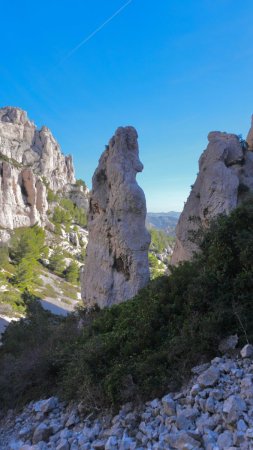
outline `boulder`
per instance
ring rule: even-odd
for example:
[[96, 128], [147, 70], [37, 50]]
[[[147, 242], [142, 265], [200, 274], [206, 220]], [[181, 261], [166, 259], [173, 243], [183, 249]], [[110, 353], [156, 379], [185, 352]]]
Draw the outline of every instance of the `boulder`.
[[216, 368], [212, 366], [211, 367], [201, 374], [198, 378], [198, 382], [201, 387], [209, 387], [214, 386], [217, 382], [219, 378], [220, 373], [219, 369]]
[[36, 444], [41, 441], [47, 442], [52, 432], [51, 427], [42, 422], [36, 428], [34, 432], [32, 440], [33, 444]]
[[223, 406], [223, 411], [226, 415], [226, 420], [228, 424], [236, 422], [247, 408], [246, 407], [246, 403], [240, 396], [232, 395], [226, 399]]
[[253, 346], [249, 344], [248, 344], [244, 346], [240, 353], [241, 353], [242, 358], [253, 358]]

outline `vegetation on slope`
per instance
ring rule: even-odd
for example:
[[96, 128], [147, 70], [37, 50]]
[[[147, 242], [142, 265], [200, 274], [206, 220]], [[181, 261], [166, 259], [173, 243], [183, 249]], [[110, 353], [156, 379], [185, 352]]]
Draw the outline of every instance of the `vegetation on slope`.
[[242, 344], [253, 339], [253, 199], [231, 212], [230, 217], [222, 216], [212, 223], [208, 232], [199, 234], [201, 251], [191, 262], [187, 262], [172, 270], [171, 276], [159, 278], [153, 281], [132, 300], [105, 310], [83, 311], [66, 318], [57, 318], [42, 310], [34, 299], [27, 292], [23, 294], [29, 310], [29, 319], [11, 325], [5, 333], [0, 351], [0, 398], [4, 406], [8, 406], [57, 392], [67, 399], [83, 399], [87, 409], [116, 405], [128, 400], [152, 398], [179, 384], [187, 377], [191, 366], [216, 354], [220, 339], [230, 334], [238, 333]]
[[168, 265], [170, 264], [171, 256], [174, 246], [175, 242], [175, 238], [167, 235], [163, 230], [159, 230], [154, 228], [148, 228], [151, 235], [151, 242], [149, 252], [149, 258], [150, 274], [152, 280], [160, 276], [168, 273]]
[[151, 235], [151, 242], [150, 249], [156, 253], [160, 253], [164, 251], [164, 249], [168, 248], [169, 247], [173, 247], [175, 240], [176, 239], [172, 237], [167, 235], [163, 230], [159, 230], [154, 228], [150, 228], [149, 231]]
[[[76, 288], [68, 283], [76, 284], [79, 282], [79, 266], [73, 258], [73, 256], [59, 246], [55, 245], [54, 250], [49, 253], [49, 249], [45, 243], [45, 231], [37, 225], [30, 227], [18, 228], [13, 233], [8, 246], [4, 244], [0, 246], [0, 283], [1, 287], [0, 294], [0, 309], [1, 313], [9, 315], [18, 314], [24, 314], [26, 310], [26, 306], [21, 295], [24, 290], [28, 290], [34, 294], [41, 294], [42, 298], [46, 296], [56, 298], [59, 290], [66, 294], [69, 298], [68, 291], [69, 291], [71, 299], [77, 299]], [[47, 278], [47, 270], [44, 264], [49, 256], [49, 263], [48, 268], [56, 275], [66, 279], [67, 282], [61, 280], [61, 286], [55, 291], [51, 285], [45, 286], [41, 280], [41, 276]]]

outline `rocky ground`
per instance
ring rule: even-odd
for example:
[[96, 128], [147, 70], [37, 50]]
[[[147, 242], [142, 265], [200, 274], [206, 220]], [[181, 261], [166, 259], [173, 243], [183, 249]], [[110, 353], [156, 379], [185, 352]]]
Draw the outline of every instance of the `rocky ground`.
[[11, 410], [0, 422], [0, 450], [42, 450], [46, 449], [65, 450], [117, 450], [169, 449], [192, 450], [198, 449], [215, 450], [249, 450], [253, 448], [253, 347], [247, 344], [237, 356], [231, 357], [227, 355], [213, 359], [210, 363], [192, 368], [193, 376], [189, 384], [179, 392], [166, 394], [162, 399], [155, 399], [137, 408], [130, 404], [125, 404], [114, 418], [108, 414], [97, 418], [92, 415], [85, 417], [82, 412], [83, 404], [67, 405], [55, 397], [30, 403], [18, 414]]

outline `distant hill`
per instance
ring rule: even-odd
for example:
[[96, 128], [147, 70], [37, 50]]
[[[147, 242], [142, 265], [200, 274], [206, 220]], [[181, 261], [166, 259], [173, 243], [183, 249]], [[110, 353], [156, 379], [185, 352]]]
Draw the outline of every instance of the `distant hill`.
[[147, 217], [146, 222], [147, 227], [155, 228], [157, 229], [162, 230], [167, 234], [171, 236], [175, 236], [175, 230], [179, 217], [181, 213], [179, 212], [171, 211], [169, 212], [153, 213], [151, 212], [147, 213]]

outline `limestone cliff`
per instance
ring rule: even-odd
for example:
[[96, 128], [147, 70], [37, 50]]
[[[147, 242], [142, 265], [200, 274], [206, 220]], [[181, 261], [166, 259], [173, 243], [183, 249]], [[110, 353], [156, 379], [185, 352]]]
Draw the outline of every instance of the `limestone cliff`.
[[145, 227], [146, 209], [145, 195], [136, 182], [136, 173], [142, 171], [143, 166], [139, 159], [137, 137], [137, 133], [133, 127], [120, 127], [110, 141], [109, 145], [100, 158], [98, 166], [93, 176], [88, 219], [89, 238], [86, 263], [82, 277], [82, 294], [85, 304], [92, 305], [97, 304], [102, 308], [128, 299], [134, 296], [149, 281], [148, 249], [150, 242], [150, 236]]
[[71, 186], [75, 181], [74, 169], [71, 156], [64, 156], [61, 151], [59, 145], [48, 128], [44, 127], [39, 130], [28, 118], [26, 112], [18, 108], [10, 107], [0, 108], [0, 223], [0, 227], [13, 229], [22, 226], [30, 226], [37, 222], [42, 225], [47, 224], [47, 217], [46, 213], [48, 208], [47, 199], [46, 184], [55, 192], [63, 189], [71, 192]]
[[201, 226], [207, 227], [211, 219], [222, 213], [228, 214], [233, 209], [253, 190], [253, 126], [247, 136], [247, 142], [242, 141], [237, 135], [220, 132], [213, 132], [209, 133], [208, 138], [209, 143], [207, 148], [200, 157], [199, 164], [199, 173], [190, 193], [179, 220], [176, 230], [176, 243], [174, 252], [172, 258], [172, 264], [177, 264], [181, 261], [191, 259], [194, 253], [197, 249], [196, 245], [189, 239], [192, 231], [196, 230]]

